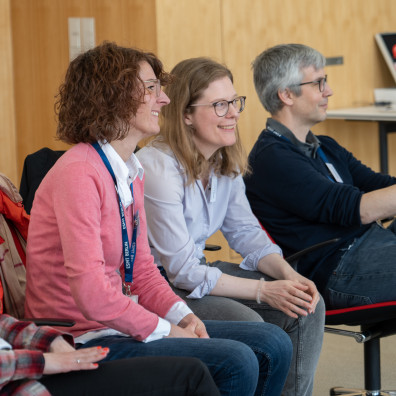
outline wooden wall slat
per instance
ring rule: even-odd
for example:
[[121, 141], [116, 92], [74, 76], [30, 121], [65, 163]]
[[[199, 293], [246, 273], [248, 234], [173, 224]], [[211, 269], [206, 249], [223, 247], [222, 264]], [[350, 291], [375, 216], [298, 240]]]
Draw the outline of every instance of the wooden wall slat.
[[11, 25], [10, 0], [0, 0], [0, 92], [0, 118], [1, 122], [0, 133], [0, 172], [4, 174], [10, 178], [14, 184], [18, 184], [18, 172], [15, 159], [17, 155], [16, 138], [15, 112], [14, 99], [13, 73], [12, 50]]
[[180, 61], [187, 58], [202, 56], [208, 56], [222, 62], [222, 24], [220, 10], [220, 4], [221, 0], [183, 0], [179, 1], [171, 0], [156, 0], [157, 20], [157, 35], [158, 55], [169, 71]]

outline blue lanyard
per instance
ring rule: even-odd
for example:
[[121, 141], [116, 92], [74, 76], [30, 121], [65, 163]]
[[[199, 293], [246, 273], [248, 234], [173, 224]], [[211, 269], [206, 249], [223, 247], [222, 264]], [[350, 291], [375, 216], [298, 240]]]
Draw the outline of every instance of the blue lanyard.
[[[331, 178], [328, 174], [327, 178], [333, 182], [336, 182], [343, 183], [343, 181], [334, 167], [330, 162], [321, 147], [320, 146], [317, 148], [317, 152], [319, 156], [326, 166], [331, 175]], [[276, 136], [280, 138], [289, 142], [292, 142], [286, 136], [282, 135], [276, 131], [272, 128], [267, 126], [267, 130]]]
[[[129, 241], [124, 211], [120, 196], [119, 197], [116, 178], [113, 170], [108, 159], [97, 141], [91, 144], [97, 151], [113, 179], [119, 202], [119, 208], [121, 220], [122, 235], [123, 247], [124, 269], [125, 276], [124, 287], [127, 295], [130, 295], [130, 287], [133, 281], [133, 268], [136, 255], [136, 247], [137, 231], [139, 223], [138, 217], [138, 213], [132, 217], [134, 218], [133, 225], [133, 232], [132, 236], [131, 245], [129, 245]], [[132, 204], [134, 204], [133, 195], [133, 185], [131, 182], [130, 186], [132, 194]]]

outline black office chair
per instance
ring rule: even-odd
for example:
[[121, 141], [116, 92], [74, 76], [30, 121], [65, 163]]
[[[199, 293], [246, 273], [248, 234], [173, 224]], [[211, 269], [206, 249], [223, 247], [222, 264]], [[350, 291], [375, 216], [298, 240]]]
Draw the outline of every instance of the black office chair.
[[[325, 332], [352, 337], [359, 343], [363, 343], [364, 355], [364, 365], [365, 389], [352, 389], [335, 387], [330, 390], [330, 395], [369, 396], [396, 396], [396, 390], [392, 391], [381, 391], [380, 338], [396, 334], [396, 301], [380, 303], [343, 309], [331, 310], [326, 311], [326, 323]], [[346, 330], [327, 326], [336, 325], [360, 326], [360, 332]]]
[[23, 203], [26, 211], [29, 215], [31, 209], [35, 193], [43, 178], [55, 163], [63, 154], [66, 151], [56, 151], [45, 147], [29, 155], [25, 158], [19, 192], [23, 199]]

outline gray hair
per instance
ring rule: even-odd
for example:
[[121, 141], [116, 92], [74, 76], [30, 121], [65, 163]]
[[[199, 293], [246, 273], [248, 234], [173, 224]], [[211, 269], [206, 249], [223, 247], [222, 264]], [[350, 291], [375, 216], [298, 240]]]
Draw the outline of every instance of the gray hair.
[[275, 46], [266, 50], [256, 57], [252, 64], [255, 89], [262, 104], [267, 111], [272, 114], [276, 114], [284, 106], [278, 96], [278, 92], [289, 88], [295, 95], [301, 95], [301, 87], [295, 84], [302, 83], [303, 75], [303, 69], [312, 66], [317, 70], [323, 68], [326, 63], [325, 57], [313, 48], [300, 44], [285, 44]]

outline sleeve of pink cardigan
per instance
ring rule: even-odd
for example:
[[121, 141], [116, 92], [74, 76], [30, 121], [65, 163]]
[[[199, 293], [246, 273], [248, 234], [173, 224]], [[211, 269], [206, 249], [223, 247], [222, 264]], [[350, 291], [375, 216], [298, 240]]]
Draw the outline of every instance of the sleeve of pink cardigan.
[[[118, 204], [114, 197], [114, 189], [109, 187], [107, 174], [100, 175], [95, 167], [85, 163], [73, 163], [64, 168], [58, 180], [58, 186], [54, 190], [54, 198], [56, 214], [64, 257], [64, 263], [72, 295], [77, 305], [85, 317], [89, 320], [93, 320], [130, 335], [138, 340], [143, 340], [154, 331], [158, 322], [157, 314], [152, 312], [123, 295], [119, 282], [119, 278], [108, 274], [109, 267], [106, 268], [102, 243], [103, 236], [106, 232], [101, 225], [109, 213], [103, 210], [110, 203]], [[139, 296], [145, 302], [147, 308], [157, 306], [156, 311], [167, 312], [179, 298], [168, 291], [169, 287], [157, 279], [159, 275], [148, 279], [155, 270], [152, 260], [143, 250], [136, 258], [134, 271], [136, 284], [142, 278], [146, 278], [148, 282], [138, 289], [142, 293], [151, 288], [151, 297]], [[142, 229], [138, 240], [148, 240]], [[114, 266], [113, 272], [119, 269]]]

